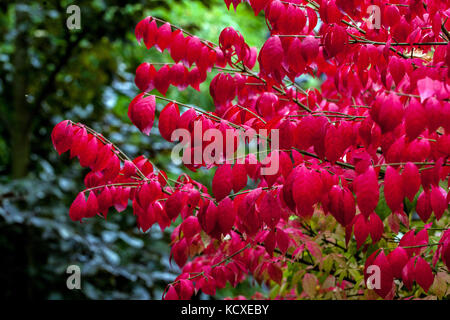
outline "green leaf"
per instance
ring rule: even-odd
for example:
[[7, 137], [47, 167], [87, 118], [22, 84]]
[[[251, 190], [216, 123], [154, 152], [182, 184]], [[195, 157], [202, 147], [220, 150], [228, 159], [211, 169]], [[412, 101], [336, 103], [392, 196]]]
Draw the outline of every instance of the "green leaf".
[[312, 298], [315, 296], [316, 292], [316, 288], [318, 284], [318, 281], [316, 276], [312, 274], [308, 273], [303, 277], [302, 284], [302, 286], [305, 293], [311, 298]]
[[361, 276], [360, 272], [358, 271], [360, 270], [354, 269], [349, 269], [348, 271], [352, 277], [356, 280], [358, 280]]
[[379, 201], [376, 208], [375, 207], [375, 212], [378, 214], [382, 221], [391, 213], [391, 209], [388, 206], [385, 199], [384, 192], [384, 188], [381, 188], [380, 193]]
[[347, 275], [347, 270], [342, 270], [342, 271], [339, 276], [339, 282], [342, 282]]
[[280, 285], [278, 284], [277, 284], [270, 290], [269, 297], [271, 299], [275, 299], [275, 298], [279, 293], [280, 289]]
[[330, 255], [328, 255], [322, 262], [322, 264], [321, 269], [326, 273], [330, 273], [331, 270], [333, 266], [334, 262], [333, 257]]
[[442, 298], [445, 296], [450, 284], [450, 276], [447, 274], [443, 272], [438, 272], [435, 277], [434, 281], [430, 289], [430, 292], [434, 293], [438, 298]]

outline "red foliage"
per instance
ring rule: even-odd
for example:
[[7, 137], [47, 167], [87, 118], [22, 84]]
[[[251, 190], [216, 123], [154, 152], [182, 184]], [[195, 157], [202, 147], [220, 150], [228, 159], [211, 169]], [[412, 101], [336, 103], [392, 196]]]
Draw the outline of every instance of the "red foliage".
[[[59, 154], [70, 151], [70, 156], [79, 158], [81, 166], [92, 169], [85, 179], [86, 189], [77, 196], [69, 211], [72, 220], [77, 221], [100, 214], [106, 218], [110, 207], [123, 211], [130, 201], [139, 226], [144, 232], [157, 222], [163, 230], [181, 215], [181, 224], [173, 231], [171, 256], [183, 272], [167, 289], [164, 299], [188, 299], [198, 290], [211, 295], [228, 283], [235, 286], [251, 274], [257, 281], [282, 283], [287, 262], [299, 259], [304, 265], [322, 261], [324, 250], [334, 243], [336, 250], [347, 250], [328, 238], [321, 228], [314, 231], [308, 223], [314, 217], [330, 213], [345, 231], [345, 246], [356, 243], [358, 251], [366, 252], [369, 238], [374, 245], [387, 236], [386, 229], [398, 234], [400, 221], [407, 230], [396, 248], [379, 248], [365, 260], [365, 279], [368, 266], [378, 266], [381, 272], [381, 286], [374, 291], [383, 298], [393, 298], [398, 287], [393, 279], [399, 279], [409, 291], [414, 281], [427, 292], [433, 282], [434, 272], [424, 254], [426, 248], [436, 245], [433, 267], [440, 261], [450, 269], [450, 232], [444, 229], [439, 243], [429, 243], [430, 224], [418, 232], [410, 227], [404, 203], [418, 197], [415, 210], [424, 223], [428, 222], [433, 214], [437, 221], [447, 212], [450, 196], [448, 185], [450, 146], [450, 48], [447, 29], [450, 25], [448, 2], [443, 0], [405, 1], [402, 6], [387, 1], [379, 4], [382, 15], [380, 29], [371, 28], [367, 11], [372, 1], [249, 0], [256, 16], [263, 11], [271, 35], [259, 49], [249, 47], [240, 33], [229, 26], [220, 33], [218, 45], [198, 38], [168, 23], [149, 17], [138, 23], [135, 30], [137, 40], [162, 52], [167, 49], [174, 62], [160, 67], [146, 62], [137, 67], [135, 83], [142, 92], [130, 103], [128, 114], [131, 122], [148, 136], [154, 123], [156, 99], [169, 100], [149, 93], [154, 88], [165, 95], [170, 85], [182, 90], [190, 86], [196, 89], [214, 69], [220, 71], [211, 82], [210, 90], [216, 109], [212, 114], [193, 107], [180, 114], [181, 103], [169, 102], [159, 116], [159, 132], [164, 139], [173, 142], [172, 133], [177, 129], [184, 129], [192, 133], [202, 125], [203, 130], [280, 129], [280, 150], [276, 150], [280, 166], [276, 173], [263, 176], [260, 169], [267, 166], [249, 154], [242, 163], [217, 163], [210, 195], [207, 188], [186, 175], [181, 175], [175, 183], [143, 157], [131, 160], [102, 136], [84, 125], [66, 120], [56, 125], [52, 133], [53, 144]], [[320, 89], [304, 90], [291, 81], [304, 74], [325, 79]], [[375, 210], [380, 200], [382, 187], [391, 214], [384, 221]], [[193, 170], [211, 165], [186, 163], [186, 167]], [[225, 0], [227, 7], [241, 5], [241, 0]], [[335, 285], [341, 289], [352, 285], [351, 279]], [[245, 190], [249, 178], [257, 188]], [[201, 141], [195, 148], [205, 149], [209, 145]], [[302, 253], [307, 250], [312, 260], [305, 260]], [[305, 277], [305, 285], [316, 281]], [[322, 22], [317, 32], [318, 15]]]

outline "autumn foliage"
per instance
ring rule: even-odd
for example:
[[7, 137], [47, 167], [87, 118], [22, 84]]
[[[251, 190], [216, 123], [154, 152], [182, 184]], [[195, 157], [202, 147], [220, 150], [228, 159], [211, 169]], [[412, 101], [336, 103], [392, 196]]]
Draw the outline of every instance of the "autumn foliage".
[[[234, 287], [249, 277], [272, 288], [270, 296], [257, 295], [253, 298], [291, 299], [306, 298], [373, 298], [398, 299], [443, 297], [447, 294], [450, 264], [449, 176], [450, 172], [450, 90], [449, 0], [399, 0], [395, 1], [341, 0], [224, 0], [232, 15], [232, 7], [249, 5], [256, 15], [264, 15], [270, 36], [260, 48], [249, 47], [243, 34], [229, 26], [220, 33], [217, 44], [197, 37], [168, 22], [152, 17], [144, 18], [135, 28], [136, 40], [150, 50], [157, 50], [173, 58], [173, 63], [161, 65], [144, 62], [136, 69], [135, 83], [141, 93], [130, 102], [128, 117], [142, 133], [149, 135], [154, 123], [157, 100], [167, 103], [158, 118], [159, 134], [173, 144], [172, 132], [180, 128], [193, 132], [200, 122], [203, 131], [212, 128], [221, 130], [278, 129], [280, 137], [278, 155], [279, 166], [275, 175], [262, 175], [260, 168], [266, 166], [250, 154], [240, 162], [224, 161], [213, 166], [204, 163], [186, 164], [187, 169], [195, 171], [203, 167], [215, 171], [211, 192], [203, 185], [183, 173], [175, 182], [144, 157], [131, 159], [106, 138], [83, 124], [67, 120], [57, 124], [52, 133], [53, 144], [58, 153], [70, 152], [70, 158], [78, 158], [80, 165], [91, 169], [84, 180], [86, 189], [79, 193], [68, 212], [73, 221], [102, 215], [105, 219], [112, 208], [121, 213], [130, 203], [139, 228], [146, 231], [156, 224], [163, 230], [176, 221], [171, 244], [171, 257], [183, 272], [166, 289], [164, 299], [190, 299], [198, 290], [210, 296], [228, 284]], [[214, 73], [209, 90], [215, 106], [214, 113], [165, 98], [169, 85], [183, 90], [190, 86], [198, 91], [210, 73]], [[296, 81], [302, 74], [322, 80], [320, 88], [303, 89]], [[370, 265], [380, 269], [380, 285], [372, 290], [366, 287]], [[370, 7], [379, 7], [381, 26], [374, 29]], [[206, 148], [209, 142], [202, 142], [198, 148]], [[153, 88], [163, 96], [151, 95]]]

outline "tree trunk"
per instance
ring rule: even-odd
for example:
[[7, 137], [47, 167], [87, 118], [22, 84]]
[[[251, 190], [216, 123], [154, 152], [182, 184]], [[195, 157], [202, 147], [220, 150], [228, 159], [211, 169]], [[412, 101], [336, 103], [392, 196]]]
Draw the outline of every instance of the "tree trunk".
[[11, 156], [12, 166], [11, 177], [14, 179], [22, 178], [26, 176], [28, 171], [28, 167], [30, 158], [30, 143], [31, 145], [29, 130], [21, 126], [14, 125], [12, 129], [11, 136], [11, 145], [12, 143]]
[[20, 5], [16, 5], [16, 29], [18, 32], [15, 41], [15, 54], [13, 62], [14, 66], [13, 95], [13, 101], [11, 119], [11, 123], [9, 127], [11, 142], [11, 167], [12, 165], [11, 176], [14, 179], [21, 178], [27, 175], [28, 167], [30, 161], [31, 137], [30, 120], [31, 106], [27, 101], [28, 72], [28, 56], [27, 52], [28, 44], [27, 23], [27, 14]]

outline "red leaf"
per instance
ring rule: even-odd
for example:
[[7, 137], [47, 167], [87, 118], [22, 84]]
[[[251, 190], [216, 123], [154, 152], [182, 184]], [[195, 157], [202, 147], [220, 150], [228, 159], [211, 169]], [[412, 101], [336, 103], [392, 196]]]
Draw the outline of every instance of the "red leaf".
[[152, 227], [152, 226], [156, 221], [155, 213], [154, 211], [154, 207], [150, 204], [147, 208], [142, 210], [138, 216], [139, 225], [141, 228], [143, 232], [145, 232]]
[[416, 282], [423, 288], [425, 292], [428, 292], [428, 290], [432, 284], [434, 280], [434, 276], [431, 269], [430, 265], [421, 257], [419, 256], [416, 261], [415, 267], [415, 271], [414, 273]]
[[222, 200], [229, 195], [231, 191], [233, 186], [232, 181], [232, 170], [230, 164], [224, 164], [217, 168], [217, 169], [212, 182], [212, 189], [215, 196], [218, 201]]
[[401, 247], [397, 247], [397, 248], [390, 252], [388, 256], [387, 257], [389, 261], [393, 275], [393, 276], [397, 278], [401, 278], [402, 274], [402, 271], [404, 267], [408, 261], [409, 258], [407, 253], [405, 249]]
[[372, 242], [375, 243], [379, 241], [381, 239], [383, 231], [384, 231], [384, 227], [383, 223], [378, 215], [374, 212], [370, 215], [368, 225], [370, 234], [372, 239]]
[[179, 288], [179, 296], [181, 300], [190, 300], [191, 298], [194, 294], [194, 287], [191, 281], [186, 279], [180, 279]]
[[256, 17], [258, 15], [260, 11], [264, 9], [269, 2], [271, 0], [250, 0], [250, 4], [254, 11]]
[[430, 193], [428, 192], [423, 191], [419, 196], [417, 202], [416, 209], [417, 213], [421, 219], [422, 221], [426, 223], [429, 219], [431, 215], [432, 211], [430, 199]]
[[238, 192], [244, 188], [247, 184], [247, 172], [244, 164], [236, 163], [233, 165], [232, 172], [232, 178], [233, 190], [235, 193]]
[[154, 66], [149, 63], [142, 63], [136, 70], [135, 83], [136, 85], [141, 91], [146, 92], [153, 90], [154, 86], [154, 85], [153, 81], [156, 74], [157, 73], [154, 67]]
[[210, 88], [210, 93], [214, 101], [214, 104], [218, 107], [222, 107], [228, 104], [234, 99], [237, 94], [237, 84], [234, 78], [229, 74], [220, 73], [211, 81]]
[[281, 63], [284, 57], [284, 53], [281, 42], [280, 38], [277, 36], [272, 36], [265, 42], [259, 54], [258, 59], [261, 68], [265, 73], [270, 74], [276, 71], [281, 68]]
[[204, 217], [203, 227], [206, 233], [207, 233], [212, 236], [216, 237], [220, 236], [220, 230], [217, 229], [218, 220], [219, 218], [219, 214], [218, 207], [211, 201], [207, 207], [206, 210]]
[[[383, 298], [386, 298], [391, 292], [394, 286], [394, 279], [390, 265], [388, 259], [385, 254], [384, 251], [379, 249], [372, 254], [366, 261], [365, 265], [364, 272], [365, 283], [368, 284], [369, 276], [379, 276], [379, 278], [374, 280], [376, 281], [370, 284], [375, 286], [373, 289], [377, 294]], [[368, 268], [372, 266], [377, 266], [379, 269], [379, 273], [369, 273]]]
[[172, 32], [170, 23], [166, 23], [159, 27], [159, 28], [157, 32], [156, 41], [156, 48], [161, 52], [163, 52], [169, 45], [171, 40]]
[[379, 193], [377, 176], [373, 167], [369, 167], [364, 173], [357, 176], [354, 182], [354, 186], [356, 195], [357, 203], [361, 213], [367, 217], [374, 211], [378, 203], [379, 197]]
[[69, 150], [72, 144], [71, 125], [69, 120], [64, 120], [56, 125], [52, 131], [51, 136], [52, 142], [55, 149], [60, 155], [65, 152]]
[[170, 72], [169, 74], [170, 69], [168, 65], [165, 65], [159, 69], [156, 74], [154, 78], [154, 85], [157, 90], [165, 96], [168, 89], [170, 85], [171, 81], [170, 76]]
[[85, 167], [90, 167], [94, 165], [96, 160], [97, 155], [99, 146], [100, 143], [98, 141], [96, 137], [89, 135], [90, 137], [86, 144], [82, 147], [79, 153], [80, 166]]
[[354, 197], [352, 192], [347, 189], [343, 189], [335, 184], [330, 190], [328, 195], [329, 201], [329, 210], [339, 223], [345, 226], [351, 224], [355, 215], [356, 210]]
[[183, 90], [187, 88], [189, 84], [188, 81], [188, 70], [182, 63], [178, 63], [176, 64], [175, 64], [170, 68], [169, 73], [170, 83], [175, 86], [180, 90]]
[[441, 82], [433, 80], [428, 77], [424, 77], [426, 78], [417, 81], [417, 86], [421, 100], [421, 102], [425, 101], [428, 98], [433, 96], [438, 88]]
[[357, 244], [357, 248], [359, 249], [366, 240], [369, 234], [370, 229], [369, 226], [367, 219], [364, 215], [360, 214], [355, 217], [354, 230], [355, 239]]
[[408, 162], [405, 166], [401, 176], [402, 176], [402, 184], [406, 197], [412, 202], [414, 198], [418, 191], [419, 191], [421, 182], [420, 175], [419, 171], [415, 164]]
[[283, 274], [281, 269], [277, 264], [273, 263], [269, 263], [268, 271], [269, 275], [272, 280], [280, 285], [283, 277]]
[[427, 117], [425, 110], [423, 107], [416, 99], [412, 98], [408, 106], [405, 111], [405, 128], [408, 139], [411, 141], [415, 139], [425, 130], [426, 126], [426, 121], [424, 121]]
[[291, 242], [289, 235], [281, 229], [277, 229], [276, 234], [276, 239], [277, 245], [281, 252], [284, 254], [286, 253], [290, 245], [290, 240]]
[[197, 67], [195, 67], [188, 73], [188, 77], [187, 77], [189, 85], [195, 89], [195, 90], [200, 91], [200, 84], [205, 81], [207, 76], [206, 72], [202, 71]]
[[197, 116], [195, 109], [191, 108], [183, 113], [180, 117], [177, 123], [177, 127], [181, 129], [181, 128], [184, 129], [189, 130], [190, 124]]
[[398, 86], [401, 80], [403, 80], [405, 73], [405, 67], [403, 63], [403, 59], [398, 58], [394, 56], [390, 58], [389, 65], [389, 70], [394, 80], [396, 85]]
[[318, 20], [317, 14], [316, 14], [315, 10], [310, 7], [306, 7], [307, 14], [308, 18], [308, 31], [310, 34], [312, 30], [316, 27]]
[[174, 221], [180, 214], [183, 208], [185, 199], [184, 194], [182, 191], [179, 191], [175, 192], [167, 198], [164, 208], [166, 213], [170, 220]]
[[69, 213], [70, 218], [74, 221], [79, 221], [86, 216], [86, 201], [85, 196], [83, 192], [80, 192], [72, 204], [70, 208]]
[[329, 57], [331, 58], [335, 56], [343, 51], [347, 42], [348, 36], [345, 28], [338, 25], [328, 27], [324, 37], [324, 46], [326, 50]]
[[187, 42], [186, 57], [188, 63], [188, 67], [189, 67], [200, 58], [203, 46], [203, 45], [199, 38], [194, 36], [195, 37], [190, 37]]
[[281, 209], [279, 205], [278, 200], [268, 191], [264, 196], [259, 206], [259, 212], [263, 221], [268, 227], [273, 229], [277, 224], [281, 216]]
[[402, 279], [405, 286], [408, 290], [412, 290], [412, 285], [415, 278], [415, 263], [416, 257], [413, 257], [409, 259], [409, 260], [402, 270]]
[[384, 20], [388, 26], [389, 25], [391, 27], [395, 26], [396, 22], [397, 24], [401, 17], [401, 15], [399, 9], [397, 6], [393, 6], [390, 5], [386, 6], [385, 5], [384, 14]]
[[264, 117], [270, 117], [274, 113], [277, 108], [279, 99], [278, 100], [278, 96], [273, 93], [265, 92], [258, 98], [258, 99], [256, 103], [256, 107], [259, 113], [260, 114]]
[[143, 30], [143, 34], [144, 44], [145, 44], [147, 49], [153, 48], [152, 47], [156, 44], [157, 26], [155, 20], [153, 20], [144, 26]]
[[328, 160], [332, 163], [336, 162], [342, 155], [345, 150], [345, 146], [343, 145], [344, 139], [339, 133], [338, 129], [334, 125], [329, 125], [326, 131], [325, 140], [325, 155]]
[[153, 95], [143, 98], [144, 93], [141, 93], [132, 100], [129, 106], [128, 112], [128, 116], [133, 124], [142, 132], [148, 136], [153, 125], [155, 114], [155, 109], [156, 105], [155, 98]]
[[135, 36], [138, 42], [139, 44], [144, 36], [144, 31], [147, 27], [151, 18], [152, 17], [146, 17], [146, 18], [142, 20], [136, 25], [135, 30]]
[[264, 245], [267, 252], [271, 257], [273, 256], [273, 252], [275, 248], [276, 244], [276, 236], [275, 232], [271, 231], [272, 232], [268, 232], [264, 240]]
[[339, 22], [341, 18], [341, 14], [339, 9], [336, 5], [335, 0], [324, 0], [321, 5], [319, 9], [320, 16], [323, 20], [324, 22], [328, 24], [337, 23]]
[[445, 265], [446, 265], [448, 270], [450, 270], [450, 237], [447, 237], [445, 241], [444, 242], [441, 253], [441, 258]]
[[402, 121], [404, 113], [403, 106], [398, 96], [394, 94], [391, 94], [385, 97], [381, 96], [377, 97], [377, 103], [381, 104], [379, 111], [378, 118], [373, 120], [381, 127], [383, 133], [389, 132], [395, 129]]
[[87, 218], [96, 216], [99, 211], [99, 208], [97, 198], [94, 192], [95, 191], [90, 191], [89, 194], [86, 204], [86, 216]]
[[70, 158], [72, 158], [78, 156], [86, 144], [88, 140], [89, 136], [86, 129], [83, 126], [82, 128], [78, 127], [76, 128], [75, 128], [72, 134], [72, 143], [70, 149]]
[[185, 39], [181, 31], [177, 30], [172, 33], [172, 35], [170, 43], [170, 49], [169, 49], [172, 59], [177, 63], [183, 59], [185, 59], [187, 47], [186, 45], [187, 39]]
[[[441, 136], [438, 138], [437, 146], [437, 150], [445, 157], [446, 157], [450, 156], [450, 134], [446, 134]], [[446, 132], [450, 132], [450, 130], [446, 129]]]
[[233, 204], [232, 200], [227, 197], [220, 201], [217, 208], [218, 216], [218, 223], [221, 233], [225, 235], [229, 233], [231, 230], [235, 222], [236, 218], [236, 213]]
[[200, 233], [200, 225], [198, 221], [198, 218], [194, 216], [189, 216], [189, 217], [185, 219], [181, 225], [181, 230], [182, 230], [185, 237], [190, 239], [191, 238]]
[[322, 191], [322, 182], [320, 176], [317, 172], [308, 170], [306, 167], [302, 166], [295, 172], [295, 179], [293, 186], [293, 198], [296, 204], [297, 209], [300, 215], [304, 217], [308, 217], [312, 216], [313, 212], [313, 205], [320, 200]]
[[390, 209], [394, 212], [401, 209], [403, 201], [404, 195], [403, 189], [402, 178], [396, 169], [390, 166], [388, 166], [385, 173], [384, 184], [384, 193], [386, 202]]
[[158, 199], [162, 197], [161, 188], [160, 184], [157, 182], [152, 181], [148, 183], [144, 183], [144, 184], [138, 191], [136, 197], [139, 202], [139, 203], [143, 209], [147, 209], [148, 206], [153, 202]]
[[448, 206], [446, 196], [447, 195], [445, 191], [442, 187], [434, 186], [431, 187], [430, 200], [430, 204], [433, 211], [435, 215], [437, 220], [440, 220], [444, 212], [447, 208]]
[[164, 300], [179, 300], [179, 297], [174, 287], [171, 285], [168, 290], [164, 298]]
[[175, 129], [177, 129], [177, 124], [180, 117], [179, 109], [177, 104], [171, 102], [166, 105], [160, 114], [158, 125], [161, 136], [166, 140], [170, 142], [173, 142], [172, 138], [172, 134]]
[[443, 117], [442, 113], [443, 109], [442, 106], [442, 102], [433, 97], [427, 100], [425, 104], [425, 109], [428, 120], [428, 126], [429, 132], [432, 132], [436, 130], [441, 124]]
[[319, 53], [319, 49], [320, 41], [312, 36], [306, 36], [301, 43], [301, 53], [305, 61], [310, 62], [314, 60], [317, 56]]
[[385, 255], [383, 250], [382, 250], [375, 259], [373, 263], [379, 266], [381, 271], [381, 286], [379, 289], [377, 288], [374, 289], [377, 294], [384, 298], [389, 294], [392, 289], [394, 285], [393, 277], [389, 262], [388, 261]]
[[154, 204], [153, 202], [153, 207], [157, 221], [162, 231], [169, 226], [170, 226], [171, 222], [171, 221], [164, 209], [161, 203], [162, 202], [155, 202]]
[[172, 247], [171, 253], [175, 261], [180, 268], [184, 266], [186, 264], [188, 257], [188, 249], [186, 241], [186, 238], [183, 238], [183, 239], [175, 243]]

